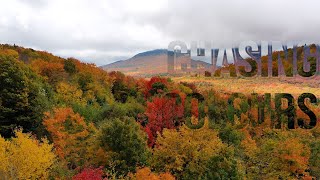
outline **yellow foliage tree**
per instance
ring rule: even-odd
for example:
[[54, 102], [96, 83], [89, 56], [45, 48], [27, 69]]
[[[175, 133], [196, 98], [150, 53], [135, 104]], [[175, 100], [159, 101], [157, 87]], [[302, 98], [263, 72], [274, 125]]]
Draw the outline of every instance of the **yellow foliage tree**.
[[59, 82], [56, 88], [58, 98], [62, 100], [67, 104], [76, 103], [84, 105], [86, 104], [86, 100], [83, 98], [83, 94], [82, 90], [77, 87], [72, 85], [65, 82]]
[[170, 172], [177, 176], [185, 176], [187, 173], [200, 175], [204, 173], [206, 170], [205, 164], [212, 156], [217, 155], [222, 149], [226, 147], [219, 138], [216, 131], [208, 128], [207, 120], [203, 128], [197, 129], [189, 129], [184, 124], [179, 130], [171, 129], [164, 129], [162, 135], [159, 135], [156, 143], [156, 147], [153, 152], [153, 158], [151, 163], [158, 171], [165, 172]]
[[40, 142], [29, 134], [24, 134], [21, 130], [15, 131], [15, 137], [10, 140], [6, 140], [0, 136], [0, 179], [47, 179], [49, 175], [50, 170], [53, 164], [55, 159], [55, 155], [52, 151], [53, 147], [46, 139], [42, 139], [42, 142]]
[[18, 59], [19, 55], [20, 54], [16, 51], [11, 49], [0, 49], [0, 54], [3, 56], [11, 56], [15, 58], [16, 59]]
[[[309, 160], [311, 152], [309, 146], [301, 140], [300, 134], [304, 132], [300, 130], [294, 131], [269, 130], [265, 130], [263, 139], [262, 137], [257, 141], [258, 149], [247, 154], [248, 158], [246, 164], [247, 168], [246, 171], [248, 177], [252, 177], [254, 179], [292, 179], [302, 177], [309, 177], [308, 167], [309, 169]], [[242, 145], [246, 144], [247, 148], [250, 148], [254, 149], [256, 144], [254, 143], [246, 143], [243, 141]]]

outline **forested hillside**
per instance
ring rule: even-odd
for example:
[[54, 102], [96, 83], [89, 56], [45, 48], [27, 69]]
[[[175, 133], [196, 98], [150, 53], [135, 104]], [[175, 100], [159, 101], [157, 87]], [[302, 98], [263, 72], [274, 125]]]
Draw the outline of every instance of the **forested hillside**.
[[[262, 123], [258, 117], [258, 107], [247, 101], [236, 101], [230, 106], [228, 94], [221, 93], [212, 88], [202, 88], [191, 82], [175, 82], [166, 77], [153, 77], [149, 79], [135, 78], [127, 76], [120, 72], [107, 72], [91, 64], [84, 63], [74, 58], [64, 59], [45, 52], [9, 45], [0, 45], [0, 179], [135, 179], [140, 180], [153, 179], [158, 180], [173, 179], [305, 179], [320, 178], [320, 137], [319, 106], [309, 103], [308, 105], [317, 116], [318, 124], [310, 130], [305, 126], [298, 126], [294, 129], [288, 129], [285, 120], [280, 122], [281, 128], [275, 128], [276, 111], [273, 103], [270, 112]], [[301, 121], [309, 122], [308, 116], [300, 110], [296, 112]], [[234, 105], [234, 110], [230, 110]]]

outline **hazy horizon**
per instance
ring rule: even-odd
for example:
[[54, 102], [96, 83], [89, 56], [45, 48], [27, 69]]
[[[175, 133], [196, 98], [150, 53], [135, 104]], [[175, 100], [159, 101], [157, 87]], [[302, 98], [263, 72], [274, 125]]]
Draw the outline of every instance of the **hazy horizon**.
[[74, 57], [86, 62], [96, 63], [98, 66], [129, 58], [138, 53], [155, 49], [167, 48], [170, 41], [179, 40], [187, 42], [197, 40], [212, 41], [215, 46], [228, 46], [246, 40], [252, 40], [256, 41], [267, 40], [287, 41], [294, 40], [312, 40], [319, 43], [320, 38], [317, 31], [320, 27], [320, 23], [317, 19], [316, 13], [320, 3], [316, 1], [301, 2], [296, 0], [292, 1], [258, 1], [247, 0], [239, 2], [234, 0], [226, 2], [205, 0], [185, 2], [180, 0], [171, 1], [165, 0], [148, 1], [144, 0], [128, 1], [130, 0], [110, 1], [97, 0], [95, 1], [77, 0], [66, 1], [58, 0], [53, 2], [48, 0], [32, 1], [14, 0], [9, 2], [2, 0], [0, 10], [0, 43], [16, 44], [22, 46], [47, 51], [62, 57]]

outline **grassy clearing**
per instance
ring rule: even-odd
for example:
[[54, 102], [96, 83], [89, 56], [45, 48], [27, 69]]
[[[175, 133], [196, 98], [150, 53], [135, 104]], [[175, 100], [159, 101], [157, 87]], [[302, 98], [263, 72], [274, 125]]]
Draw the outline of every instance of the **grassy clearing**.
[[260, 94], [267, 93], [289, 93], [295, 96], [298, 96], [303, 93], [311, 93], [318, 97], [319, 99], [320, 95], [320, 87], [315, 86], [313, 81], [291, 81], [289, 82], [283, 79], [277, 78], [248, 78], [244, 79], [238, 78], [221, 78], [199, 77], [174, 77], [173, 80], [177, 82], [192, 82], [196, 84], [199, 89], [204, 90], [213, 88], [217, 91], [227, 93], [236, 92], [240, 92], [246, 94], [256, 93]]

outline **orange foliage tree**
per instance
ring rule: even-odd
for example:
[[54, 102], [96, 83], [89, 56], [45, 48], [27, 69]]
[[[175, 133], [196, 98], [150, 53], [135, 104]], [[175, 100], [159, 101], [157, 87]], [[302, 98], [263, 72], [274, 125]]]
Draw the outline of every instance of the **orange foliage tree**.
[[143, 167], [145, 168], [138, 169], [134, 175], [128, 175], [132, 177], [132, 179], [141, 180], [147, 180], [145, 179], [152, 180], [175, 180], [175, 177], [168, 172], [164, 173], [157, 174], [152, 172], [149, 167]]
[[44, 77], [50, 84], [55, 84], [60, 81], [61, 81], [66, 78], [67, 74], [64, 69], [64, 65], [61, 63], [57, 63], [49, 62], [42, 60], [36, 60], [31, 63], [31, 65], [32, 69], [40, 75]]
[[[53, 113], [46, 113], [46, 117], [43, 122], [48, 131], [51, 135], [53, 141], [58, 155], [62, 159], [66, 160], [70, 163], [68, 167], [74, 168], [80, 165], [86, 165], [86, 160], [90, 159], [94, 162], [97, 158], [101, 160], [105, 160], [106, 156], [102, 150], [98, 146], [93, 153], [92, 149], [94, 140], [92, 140], [90, 134], [96, 130], [92, 124], [87, 125], [82, 117], [78, 114], [73, 112], [72, 108], [57, 108], [53, 110]], [[96, 156], [95, 158], [90, 156], [95, 152]]]

